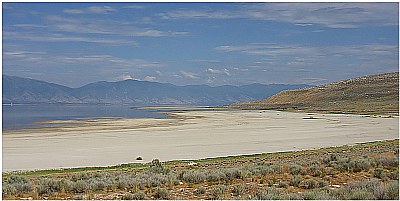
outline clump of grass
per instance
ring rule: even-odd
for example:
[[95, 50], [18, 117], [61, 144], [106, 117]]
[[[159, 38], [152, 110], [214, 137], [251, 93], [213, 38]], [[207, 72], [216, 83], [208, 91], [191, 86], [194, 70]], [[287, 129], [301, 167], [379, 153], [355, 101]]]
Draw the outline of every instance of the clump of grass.
[[330, 200], [334, 199], [327, 191], [319, 190], [313, 190], [311, 191], [307, 191], [302, 194], [302, 199], [307, 200]]

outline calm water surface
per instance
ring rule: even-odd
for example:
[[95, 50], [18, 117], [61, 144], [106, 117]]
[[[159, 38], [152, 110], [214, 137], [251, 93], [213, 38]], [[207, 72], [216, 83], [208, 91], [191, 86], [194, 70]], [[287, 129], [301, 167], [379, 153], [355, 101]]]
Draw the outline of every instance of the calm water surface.
[[162, 114], [156, 113], [158, 111], [143, 110], [132, 108], [128, 105], [75, 105], [44, 104], [40, 105], [15, 105], [11, 106], [7, 105], [2, 105], [2, 121], [3, 125], [1, 129], [5, 130], [25, 128], [45, 127], [51, 125], [43, 123], [41, 124], [36, 123], [51, 120], [67, 120], [85, 118], [111, 117], [132, 118], [142, 118], [146, 117], [157, 118], [166, 118], [166, 116]]

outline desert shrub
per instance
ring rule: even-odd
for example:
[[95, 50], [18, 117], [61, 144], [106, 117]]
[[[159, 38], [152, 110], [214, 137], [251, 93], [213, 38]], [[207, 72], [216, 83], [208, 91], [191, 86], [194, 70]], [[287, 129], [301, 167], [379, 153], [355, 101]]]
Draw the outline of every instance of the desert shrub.
[[158, 174], [165, 174], [169, 173], [170, 170], [166, 168], [163, 167], [161, 162], [157, 159], [155, 159], [150, 163], [150, 167], [145, 171]]
[[313, 189], [318, 187], [318, 182], [316, 180], [312, 179], [307, 179], [306, 181], [305, 179], [304, 185], [306, 189]]
[[299, 186], [302, 180], [302, 177], [299, 175], [294, 175], [289, 184], [289, 185], [297, 187]]
[[260, 190], [254, 195], [254, 199], [259, 200], [275, 200], [284, 199], [286, 198], [282, 197], [282, 191], [278, 190], [280, 189], [273, 188], [269, 188], [265, 190]]
[[328, 186], [329, 182], [325, 180], [320, 180], [318, 183], [318, 187], [321, 188]]
[[243, 194], [245, 190], [245, 186], [242, 184], [237, 184], [233, 186], [233, 191], [232, 191], [234, 195], [241, 195]]
[[226, 177], [227, 180], [238, 179], [243, 178], [243, 176], [244, 174], [242, 169], [238, 168], [226, 168], [228, 169], [224, 169], [223, 172], [225, 173]]
[[17, 192], [16, 188], [12, 185], [8, 184], [3, 184], [2, 187], [3, 198], [5, 196], [11, 195], [15, 195]]
[[154, 192], [154, 197], [157, 199], [161, 199], [165, 200], [168, 199], [169, 194], [168, 190], [164, 189], [166, 188], [161, 188], [157, 187]]
[[199, 183], [203, 182], [206, 178], [206, 176], [204, 172], [196, 170], [190, 170], [188, 171], [184, 171], [182, 176], [182, 180], [191, 183]]
[[[100, 191], [105, 189], [107, 185], [103, 180], [101, 180], [93, 179], [89, 181], [89, 189], [92, 191]], [[126, 188], [124, 187], [126, 186], [122, 187], [120, 182], [118, 182], [118, 187], [121, 189]]]
[[147, 179], [147, 187], [160, 187], [162, 186], [168, 181], [167, 176], [166, 176], [162, 174], [150, 174]]
[[7, 177], [7, 182], [6, 182], [2, 184], [7, 186], [7, 188], [5, 190], [8, 192], [6, 193], [12, 195], [16, 194], [20, 194], [29, 192], [33, 190], [33, 186], [31, 181], [26, 177], [25, 176], [11, 175], [8, 179]]
[[338, 161], [339, 158], [337, 154], [331, 154], [328, 156], [323, 158], [323, 162], [327, 164], [328, 164], [333, 161]]
[[354, 172], [368, 171], [373, 165], [373, 163], [367, 158], [361, 158], [363, 159], [352, 160], [350, 161], [348, 165], [349, 165], [349, 170], [350, 170]]
[[133, 194], [133, 200], [144, 200], [146, 196], [146, 194], [144, 192], [140, 191]]
[[43, 178], [41, 179], [40, 179], [36, 188], [36, 192], [40, 195], [53, 193], [56, 192], [60, 192], [62, 188], [62, 184], [60, 180], [56, 180], [51, 178]]
[[121, 198], [123, 200], [135, 200], [133, 198], [133, 194], [128, 192], [129, 193], [125, 193]]
[[374, 174], [374, 178], [375, 177], [382, 179], [386, 178], [385, 170], [382, 168], [376, 168], [373, 173]]
[[292, 175], [303, 174], [305, 173], [304, 167], [300, 165], [296, 164], [292, 164], [291, 166], [290, 164], [289, 170]]
[[200, 195], [205, 193], [206, 191], [207, 190], [203, 187], [200, 187], [194, 190], [194, 192], [195, 195]]
[[225, 173], [220, 170], [210, 170], [212, 171], [207, 171], [206, 174], [206, 180], [210, 182], [221, 181], [225, 180], [226, 178], [226, 177]]
[[278, 187], [281, 188], [287, 188], [287, 184], [283, 181], [281, 181], [278, 183]]
[[265, 175], [273, 173], [275, 171], [272, 168], [267, 165], [258, 165], [251, 167], [248, 169], [251, 173], [253, 175], [261, 175], [265, 176]]
[[398, 169], [393, 171], [389, 174], [390, 179], [395, 180], [399, 180], [399, 173]]
[[284, 173], [283, 166], [281, 165], [273, 164], [275, 165], [271, 165], [270, 168], [272, 168], [273, 172], [271, 173], [276, 174], [282, 174]]
[[[88, 173], [84, 172], [79, 172], [81, 173], [78, 173], [70, 175], [70, 180], [75, 182], [81, 180], [87, 180], [91, 177], [90, 176]], [[97, 173], [96, 175], [98, 175]]]
[[320, 166], [316, 164], [311, 165], [309, 168], [308, 166], [308, 171], [311, 175], [316, 176], [320, 176], [323, 172], [323, 168]]
[[374, 188], [373, 192], [374, 192], [375, 199], [384, 200], [398, 200], [399, 198], [399, 185], [398, 181], [392, 181], [386, 184], [382, 183]]
[[302, 199], [307, 200], [331, 200], [332, 198], [329, 194], [328, 192], [321, 190], [314, 190], [310, 191], [307, 191], [302, 194]]
[[227, 188], [225, 185], [219, 184], [221, 185], [214, 186], [211, 190], [211, 194], [213, 197], [213, 199], [219, 199], [217, 200], [223, 199], [225, 192]]
[[366, 189], [356, 189], [358, 190], [351, 191], [350, 196], [349, 194], [349, 199], [354, 200], [370, 200], [374, 199], [374, 197], [373, 193], [369, 191]]
[[399, 166], [399, 161], [397, 157], [379, 157], [381, 158], [376, 158], [375, 161], [378, 166], [382, 166], [397, 167]]
[[71, 188], [72, 192], [77, 193], [82, 193], [88, 190], [89, 189], [89, 185], [84, 181], [83, 180], [79, 180], [77, 181], [72, 183], [72, 184]]

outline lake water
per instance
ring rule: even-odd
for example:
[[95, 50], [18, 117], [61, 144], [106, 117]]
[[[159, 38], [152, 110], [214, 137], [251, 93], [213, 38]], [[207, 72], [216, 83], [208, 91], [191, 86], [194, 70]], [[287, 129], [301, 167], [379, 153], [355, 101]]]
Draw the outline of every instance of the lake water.
[[15, 105], [11, 106], [7, 105], [2, 105], [2, 121], [3, 125], [2, 129], [5, 130], [25, 128], [30, 128], [50, 126], [49, 124], [40, 124], [36, 123], [51, 120], [65, 120], [85, 118], [108, 117], [135, 118], [143, 118], [147, 117], [156, 118], [166, 118], [166, 116], [162, 114], [156, 113], [158, 111], [145, 110], [130, 108], [133, 106], [125, 105], [73, 105], [51, 104], [43, 104], [41, 105]]

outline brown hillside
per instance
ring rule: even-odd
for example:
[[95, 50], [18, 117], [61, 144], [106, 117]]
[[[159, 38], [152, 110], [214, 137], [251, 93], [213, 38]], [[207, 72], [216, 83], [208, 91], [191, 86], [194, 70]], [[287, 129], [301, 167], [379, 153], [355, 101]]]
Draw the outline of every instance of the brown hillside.
[[362, 77], [346, 80], [324, 85], [301, 89], [283, 91], [267, 99], [251, 102], [237, 103], [230, 105], [230, 107], [244, 109], [266, 109], [289, 110], [300, 110], [322, 112], [333, 112], [356, 113], [375, 114], [388, 113], [398, 114], [399, 106], [399, 72], [389, 73]]

